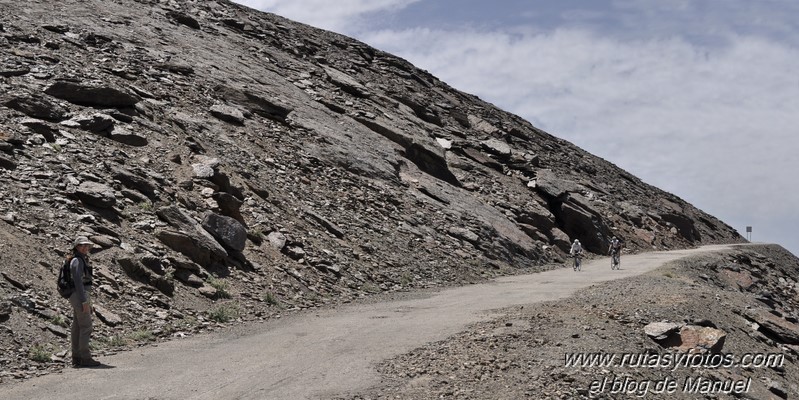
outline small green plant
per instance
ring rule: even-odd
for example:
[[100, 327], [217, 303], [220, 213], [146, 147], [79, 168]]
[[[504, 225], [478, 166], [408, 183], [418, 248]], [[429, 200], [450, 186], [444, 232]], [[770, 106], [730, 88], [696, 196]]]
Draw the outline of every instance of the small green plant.
[[263, 296], [263, 301], [265, 302], [269, 305], [273, 305], [278, 306], [280, 303], [276, 296], [271, 292], [266, 292]]
[[410, 272], [405, 271], [401, 274], [400, 279], [400, 283], [402, 286], [406, 286], [410, 285], [413, 281], [413, 278]]
[[216, 297], [218, 299], [227, 299], [232, 298], [228, 290], [228, 283], [223, 280], [212, 277], [208, 279], [208, 284], [212, 287], [217, 290]]
[[369, 282], [367, 282], [362, 285], [361, 289], [369, 293], [377, 293], [381, 292], [381, 290], [376, 284]]
[[162, 327], [162, 331], [168, 334], [172, 334], [181, 332], [186, 330], [190, 330], [198, 325], [198, 322], [196, 318], [192, 316], [187, 316], [179, 320], [174, 320], [171, 322], [166, 324]]
[[52, 349], [51, 345], [45, 344], [36, 344], [30, 347], [29, 353], [29, 357], [32, 361], [41, 362], [47, 362], [51, 361]]
[[143, 211], [147, 212], [151, 212], [153, 210], [153, 206], [152, 203], [145, 201], [141, 201], [143, 202], [138, 203], [138, 207]]
[[153, 340], [155, 335], [151, 332], [153, 331], [146, 330], [139, 330], [131, 333], [129, 336], [132, 340], [137, 341], [146, 341]]
[[262, 230], [258, 229], [250, 229], [247, 234], [248, 238], [257, 243], [260, 243], [264, 241], [266, 237]]
[[306, 295], [307, 300], [313, 303], [315, 303], [319, 302], [320, 298], [320, 296], [319, 294], [314, 292], [311, 292]]
[[667, 271], [663, 273], [663, 275], [669, 278], [674, 278], [677, 276], [671, 271]]
[[207, 312], [209, 319], [216, 322], [223, 323], [228, 322], [238, 316], [238, 310], [234, 307], [224, 305], [220, 305], [215, 308], [211, 309]]
[[119, 335], [115, 335], [106, 339], [106, 344], [112, 347], [122, 347], [128, 344], [129, 342], [127, 339]]
[[54, 325], [60, 326], [65, 328], [69, 328], [69, 323], [65, 317], [61, 315], [56, 315], [52, 317], [51, 322]]

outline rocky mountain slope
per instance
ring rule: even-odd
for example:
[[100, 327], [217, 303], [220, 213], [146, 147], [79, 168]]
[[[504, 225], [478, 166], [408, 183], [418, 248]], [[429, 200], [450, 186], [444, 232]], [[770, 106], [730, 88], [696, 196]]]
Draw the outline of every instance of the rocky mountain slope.
[[289, 310], [347, 301], [375, 293], [471, 282], [501, 274], [540, 270], [562, 262], [570, 241], [578, 237], [591, 253], [603, 253], [611, 234], [622, 237], [629, 252], [743, 240], [732, 228], [676, 197], [644, 183], [632, 175], [477, 98], [461, 92], [399, 58], [349, 38], [223, 1], [114, 0], [0, 1], [0, 331], [2, 379], [29, 377], [55, 367], [66, 347], [67, 303], [56, 296], [53, 280], [74, 236], [87, 234], [95, 245], [97, 340], [98, 351], [113, 351], [151, 340], [201, 331], [224, 321], [268, 318]]

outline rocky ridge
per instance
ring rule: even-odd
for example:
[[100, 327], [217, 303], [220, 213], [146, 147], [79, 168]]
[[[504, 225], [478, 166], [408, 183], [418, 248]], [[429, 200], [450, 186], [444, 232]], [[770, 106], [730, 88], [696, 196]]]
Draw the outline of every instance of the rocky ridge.
[[541, 270], [563, 262], [570, 241], [578, 237], [591, 253], [603, 252], [611, 235], [623, 237], [628, 252], [743, 240], [733, 229], [674, 196], [644, 183], [628, 173], [477, 98], [454, 89], [406, 61], [349, 38], [226, 2], [149, 0], [0, 2], [0, 273], [0, 350], [1, 380], [30, 377], [60, 367], [67, 343], [68, 306], [55, 293], [53, 281], [72, 237], [84, 233], [95, 243], [97, 346], [106, 353], [154, 340], [214, 329], [219, 323], [277, 317], [283, 312], [356, 299], [370, 294], [472, 282], [502, 274]]

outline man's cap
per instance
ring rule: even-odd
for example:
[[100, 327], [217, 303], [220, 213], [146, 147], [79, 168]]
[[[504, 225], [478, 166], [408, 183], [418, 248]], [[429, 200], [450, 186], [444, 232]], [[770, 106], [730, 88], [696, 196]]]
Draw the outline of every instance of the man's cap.
[[89, 245], [93, 245], [94, 243], [89, 240], [86, 236], [78, 236], [73, 243], [73, 248], [78, 246], [80, 245], [84, 245], [88, 244]]

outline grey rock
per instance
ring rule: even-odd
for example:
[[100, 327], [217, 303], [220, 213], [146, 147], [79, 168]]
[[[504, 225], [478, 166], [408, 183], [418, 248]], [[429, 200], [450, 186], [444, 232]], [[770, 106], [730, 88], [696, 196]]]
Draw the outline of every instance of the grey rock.
[[280, 122], [285, 122], [288, 115], [293, 109], [283, 104], [283, 102], [276, 99], [268, 99], [265, 95], [248, 90], [240, 89], [228, 86], [220, 85], [215, 88], [215, 92], [221, 97], [230, 103], [241, 105], [250, 112]]
[[76, 189], [76, 194], [82, 202], [88, 205], [101, 208], [112, 208], [116, 203], [116, 199], [114, 190], [108, 186], [97, 182], [85, 181]]
[[648, 336], [656, 340], [662, 340], [666, 338], [670, 335], [679, 331], [683, 324], [668, 322], [654, 322], [647, 324], [644, 328], [644, 333]]
[[10, 302], [6, 301], [0, 301], [0, 321], [7, 319], [8, 319], [12, 312], [12, 305]]
[[152, 199], [156, 198], [156, 193], [158, 185], [155, 181], [136, 172], [124, 168], [114, 167], [111, 170], [114, 179], [119, 181], [124, 185], [129, 188], [137, 191]]
[[244, 123], [245, 117], [243, 113], [237, 108], [223, 105], [213, 105], [210, 110], [211, 115], [223, 121], [239, 125], [241, 125]]
[[191, 230], [190, 233], [165, 229], [156, 229], [155, 236], [168, 247], [184, 255], [201, 266], [207, 267], [211, 264], [212, 260], [226, 258], [228, 255], [227, 251], [215, 240], [212, 237], [203, 235], [195, 230]]
[[213, 236], [224, 246], [229, 249], [240, 252], [245, 248], [247, 236], [247, 232], [245, 227], [240, 222], [233, 218], [211, 213], [206, 216], [202, 223], [202, 227]]
[[511, 156], [512, 151], [510, 146], [506, 142], [496, 139], [492, 138], [481, 142], [481, 144], [485, 149], [491, 153], [500, 157], [507, 158]]
[[344, 234], [343, 230], [336, 225], [320, 215], [314, 212], [310, 211], [306, 211], [306, 214], [310, 216], [324, 227], [327, 231], [331, 233], [338, 238], [343, 238]]
[[568, 193], [579, 192], [580, 188], [576, 183], [563, 177], [559, 177], [555, 172], [548, 170], [541, 170], [537, 172], [536, 181], [536, 191], [546, 196], [546, 198], [553, 199], [559, 199], [563, 200]]
[[193, 174], [195, 178], [206, 179], [211, 179], [216, 173], [216, 168], [220, 165], [220, 160], [216, 158], [205, 157], [203, 156], [197, 156], [197, 162], [192, 165]]
[[283, 248], [283, 252], [291, 258], [295, 260], [299, 260], [303, 259], [306, 255], [306, 253], [302, 247], [294, 245], [290, 245]]
[[287, 242], [287, 239], [285, 235], [279, 232], [275, 231], [268, 234], [267, 239], [271, 246], [277, 250], [282, 250], [285, 246]]
[[82, 129], [94, 133], [99, 133], [105, 135], [114, 127], [115, 121], [111, 116], [99, 113], [97, 113], [90, 115], [79, 115], [61, 123], [64, 126]]
[[51, 332], [55, 335], [62, 338], [67, 338], [70, 334], [70, 332], [66, 329], [60, 326], [52, 324], [46, 324], [46, 329]]
[[30, 69], [26, 67], [19, 68], [15, 69], [9, 69], [0, 67], [0, 77], [6, 77], [23, 76], [29, 73], [30, 73]]
[[198, 289], [199, 293], [204, 296], [211, 299], [215, 299], [216, 298], [218, 294], [218, 290], [212, 286], [204, 285]]
[[113, 327], [120, 325], [122, 321], [121, 317], [102, 306], [94, 303], [93, 308], [95, 313], [100, 320], [107, 325]]
[[223, 215], [233, 218], [246, 227], [246, 223], [240, 211], [243, 202], [237, 198], [237, 197], [225, 192], [217, 192], [212, 195], [212, 197], [217, 203], [219, 208], [219, 212]]
[[20, 123], [35, 132], [40, 134], [45, 137], [48, 142], [52, 143], [56, 141], [56, 134], [58, 134], [58, 129], [54, 127], [50, 124], [44, 121], [38, 119], [32, 118], [25, 118]]
[[680, 342], [680, 346], [677, 347], [677, 351], [684, 352], [702, 352], [721, 353], [727, 334], [722, 330], [710, 327], [704, 327], [693, 325], [685, 325], [679, 330]]
[[465, 228], [457, 227], [452, 227], [448, 229], [448, 233], [454, 237], [461, 239], [474, 244], [478, 243], [480, 238], [477, 234]]
[[12, 158], [8, 156], [1, 154], [0, 155], [0, 168], [7, 170], [16, 170], [18, 166], [18, 163]]
[[135, 133], [119, 127], [115, 127], [108, 135], [109, 138], [117, 142], [132, 146], [139, 147], [147, 146], [149, 144], [149, 140], [146, 137], [139, 133]]
[[331, 83], [339, 87], [344, 91], [358, 97], [369, 97], [369, 92], [365, 86], [349, 75], [332, 67], [323, 66], [324, 69]]
[[199, 265], [192, 261], [182, 256], [169, 256], [165, 258], [169, 264], [177, 270], [184, 270], [198, 274], [202, 274], [202, 269]]
[[792, 345], [799, 345], [799, 324], [795, 324], [764, 310], [750, 310], [745, 313], [746, 318], [756, 322], [764, 333], [780, 342]]
[[48, 99], [41, 97], [15, 97], [5, 102], [4, 105], [9, 108], [19, 111], [31, 117], [52, 121], [60, 121], [66, 118], [67, 112], [64, 108]]
[[204, 286], [204, 281], [199, 277], [188, 270], [184, 269], [179, 269], [175, 271], [174, 275], [177, 280], [189, 286], [197, 288]]
[[64, 81], [60, 81], [53, 84], [45, 90], [45, 93], [57, 98], [62, 99], [74, 104], [86, 106], [103, 107], [130, 107], [135, 105], [139, 100], [139, 98], [115, 87], [107, 86], [94, 86], [71, 82]]
[[187, 26], [193, 29], [199, 30], [200, 26], [199, 22], [194, 18], [184, 13], [176, 11], [168, 11], [167, 16], [180, 24]]

